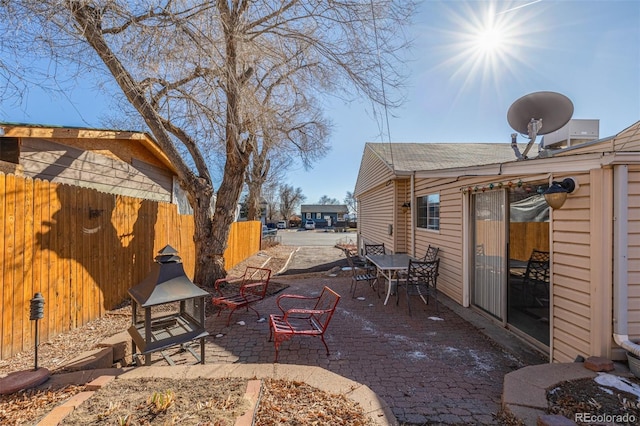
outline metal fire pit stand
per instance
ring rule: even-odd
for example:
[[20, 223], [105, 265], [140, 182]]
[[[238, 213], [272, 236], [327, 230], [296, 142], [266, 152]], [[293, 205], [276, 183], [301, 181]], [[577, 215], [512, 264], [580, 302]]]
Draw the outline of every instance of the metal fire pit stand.
[[[128, 331], [132, 338], [134, 359], [138, 355], [144, 355], [146, 365], [151, 365], [151, 354], [158, 351], [171, 366], [175, 363], [163, 350], [179, 345], [184, 350], [192, 354], [198, 363], [204, 364], [205, 356], [205, 337], [210, 334], [200, 325], [205, 322], [204, 297], [201, 297], [198, 304], [203, 308], [199, 309], [200, 319], [193, 318], [187, 311], [187, 306], [193, 299], [180, 302], [180, 312], [152, 318], [151, 307], [144, 308], [144, 315], [138, 315], [139, 310], [136, 301], [132, 299], [132, 325]], [[188, 344], [196, 340], [200, 340], [200, 354], [196, 353]], [[138, 353], [135, 348], [140, 349]]]
[[[186, 276], [182, 262], [175, 249], [168, 245], [159, 252], [148, 276], [128, 291], [132, 301], [132, 324], [128, 331], [132, 338], [133, 354], [134, 362], [139, 354], [145, 356], [145, 365], [151, 365], [151, 354], [159, 351], [169, 364], [173, 364], [169, 356], [161, 351], [180, 344], [182, 349], [189, 351], [203, 365], [205, 361], [205, 337], [209, 335], [205, 328], [205, 298], [211, 295], [197, 286]], [[200, 357], [188, 346], [191, 342], [200, 339]], [[158, 308], [156, 318], [152, 314], [152, 308]], [[178, 313], [174, 311], [179, 301]], [[141, 352], [136, 352], [137, 347]]]

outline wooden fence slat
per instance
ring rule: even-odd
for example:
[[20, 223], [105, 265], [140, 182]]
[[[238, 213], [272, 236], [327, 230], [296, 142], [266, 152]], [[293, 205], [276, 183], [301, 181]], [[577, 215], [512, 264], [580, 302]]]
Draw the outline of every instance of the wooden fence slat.
[[[63, 257], [56, 251], [57, 247], [57, 228], [64, 226], [68, 216], [60, 213], [60, 208], [59, 193], [63, 191], [63, 185], [58, 184], [54, 185], [49, 185], [47, 193], [48, 199], [47, 223], [49, 224], [45, 231], [47, 236], [46, 241], [46, 250], [48, 254], [48, 264], [49, 272], [48, 276], [49, 288], [49, 293], [48, 304], [50, 308], [49, 317], [52, 336], [59, 334], [62, 330], [60, 328], [60, 318], [68, 314], [62, 310], [64, 301], [68, 299], [68, 291], [62, 277], [66, 265]], [[73, 237], [67, 230], [66, 240], [65, 242], [70, 252]]]
[[30, 342], [34, 340], [33, 331], [33, 325], [30, 321], [30, 300], [35, 294], [35, 290], [33, 268], [34, 249], [33, 244], [35, 240], [34, 229], [34, 180], [28, 177], [25, 181], [25, 191], [24, 198], [25, 202], [24, 215], [24, 240], [23, 244], [24, 268], [23, 280], [25, 307], [26, 312], [25, 321], [29, 322], [25, 329], [25, 333], [23, 341], [23, 349], [27, 349], [26, 345]]
[[[35, 178], [33, 188], [33, 210], [34, 214], [33, 219], [33, 239], [32, 243], [33, 257], [32, 263], [33, 267], [33, 293], [40, 292], [45, 299], [45, 308], [44, 312], [46, 315], [47, 294], [43, 279], [45, 261], [43, 256], [44, 252], [40, 247], [40, 241], [42, 230], [42, 181]], [[48, 333], [48, 328], [39, 332], [41, 340], [47, 341]]]
[[15, 237], [15, 177], [12, 175], [7, 175], [5, 181], [5, 202], [4, 233], [4, 241], [5, 261], [3, 265], [3, 280], [4, 304], [2, 313], [3, 321], [3, 339], [2, 344], [3, 348], [8, 348], [8, 352], [12, 355], [15, 351], [14, 341], [12, 340], [14, 329], [14, 323], [13, 319], [14, 315], [14, 283]]
[[61, 186], [65, 195], [64, 201], [61, 207], [62, 211], [69, 210], [64, 215], [65, 219], [65, 228], [71, 237], [70, 244], [70, 251], [68, 255], [65, 253], [64, 263], [65, 269], [62, 279], [66, 295], [63, 299], [69, 306], [64, 308], [64, 312], [68, 312], [68, 317], [59, 324], [62, 331], [66, 331], [68, 326], [71, 329], [78, 327], [78, 311], [82, 303], [82, 299], [78, 297], [78, 283], [81, 273], [81, 264], [79, 260], [83, 255], [82, 241], [79, 237], [76, 226], [78, 219], [77, 211], [81, 202], [80, 191], [76, 188], [65, 184]]
[[[9, 345], [5, 345], [5, 336], [6, 332], [5, 328], [7, 325], [4, 318], [6, 309], [10, 309], [10, 302], [5, 300], [6, 295], [4, 277], [5, 273], [4, 268], [0, 273], [0, 306], [3, 307], [1, 315], [2, 321], [2, 326], [0, 326], [0, 359], [3, 359], [11, 355], [11, 348]], [[9, 257], [5, 249], [5, 219], [6, 221], [5, 210], [7, 202], [5, 183], [5, 174], [0, 172], [0, 234], [3, 238], [0, 242], [0, 260], [3, 265], [8, 265]]]
[[25, 283], [23, 279], [25, 266], [24, 262], [25, 212], [25, 193], [26, 179], [16, 179], [15, 192], [15, 247], [13, 267], [14, 278], [14, 306], [13, 345], [20, 351], [24, 349], [24, 343], [25, 331], [28, 327], [28, 313], [26, 300], [28, 304], [29, 297], [25, 298]]

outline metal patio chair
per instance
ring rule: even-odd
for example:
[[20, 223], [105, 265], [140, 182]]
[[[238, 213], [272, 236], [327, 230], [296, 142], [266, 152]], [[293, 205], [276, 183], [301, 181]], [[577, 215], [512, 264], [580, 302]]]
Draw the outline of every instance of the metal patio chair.
[[380, 244], [365, 244], [364, 247], [365, 251], [365, 255], [382, 255], [386, 254], [384, 243]]
[[439, 247], [432, 246], [430, 243], [425, 254], [423, 258], [421, 259], [424, 261], [434, 261], [438, 258], [439, 248]]
[[[412, 295], [419, 295], [425, 304], [429, 304], [429, 297], [433, 296], [435, 301], [436, 311], [438, 314], [437, 287], [437, 280], [440, 258], [433, 261], [418, 261], [410, 260], [405, 279], [398, 284], [406, 287], [406, 292], [409, 314], [411, 317], [411, 310], [410, 299]], [[396, 292], [396, 304], [399, 304], [399, 291]]]
[[378, 276], [374, 267], [368, 266], [358, 267], [356, 263], [356, 255], [347, 249], [344, 249], [345, 255], [349, 266], [352, 272], [350, 292], [354, 298], [355, 296], [357, 284], [361, 282], [366, 282], [370, 286], [372, 290], [375, 290], [379, 298], [380, 298], [378, 282]]

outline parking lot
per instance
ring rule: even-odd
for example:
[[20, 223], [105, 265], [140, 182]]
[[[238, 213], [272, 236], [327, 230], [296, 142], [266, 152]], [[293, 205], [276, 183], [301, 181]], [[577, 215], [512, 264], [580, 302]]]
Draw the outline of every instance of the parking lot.
[[335, 246], [336, 243], [351, 239], [354, 243], [356, 241], [357, 235], [355, 231], [351, 232], [337, 233], [332, 231], [316, 230], [308, 230], [289, 229], [285, 230], [278, 230], [277, 236], [279, 237], [281, 244], [293, 246]]

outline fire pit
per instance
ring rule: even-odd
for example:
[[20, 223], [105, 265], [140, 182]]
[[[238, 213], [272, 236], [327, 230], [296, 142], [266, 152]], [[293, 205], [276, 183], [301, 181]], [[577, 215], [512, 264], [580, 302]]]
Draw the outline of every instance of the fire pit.
[[[181, 259], [174, 248], [168, 245], [159, 252], [151, 271], [143, 281], [131, 288], [128, 292], [132, 299], [132, 326], [127, 330], [132, 338], [132, 351], [135, 362], [138, 355], [144, 355], [145, 365], [150, 365], [152, 353], [160, 351], [162, 355], [169, 364], [174, 364], [170, 357], [162, 351], [170, 347], [180, 345], [182, 349], [189, 351], [203, 365], [205, 361], [205, 352], [204, 348], [205, 338], [209, 333], [204, 329], [205, 317], [205, 297], [210, 297], [209, 293], [199, 288], [186, 276]], [[200, 338], [200, 355], [191, 349], [189, 343]]]

